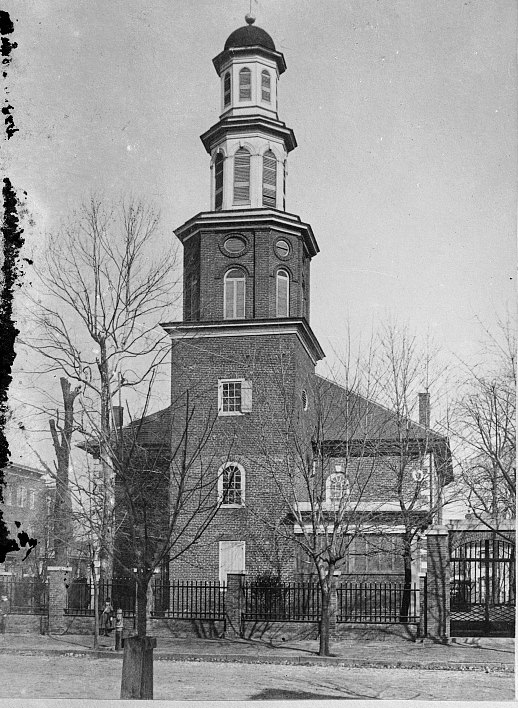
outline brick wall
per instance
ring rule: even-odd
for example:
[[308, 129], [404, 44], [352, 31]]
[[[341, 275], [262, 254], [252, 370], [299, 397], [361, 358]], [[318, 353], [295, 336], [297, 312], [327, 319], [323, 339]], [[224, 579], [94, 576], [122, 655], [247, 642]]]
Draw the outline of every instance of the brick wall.
[[[223, 232], [203, 230], [190, 237], [184, 246], [184, 318], [188, 320], [199, 319], [207, 321], [224, 320], [223, 301], [225, 272], [234, 266], [240, 266], [246, 273], [246, 318], [251, 319], [276, 317], [276, 273], [279, 268], [286, 269], [290, 276], [290, 317], [309, 317], [309, 280], [310, 258], [305, 251], [302, 239], [294, 234], [288, 234], [277, 229], [265, 228], [227, 231]], [[199, 318], [192, 316], [189, 306], [189, 284], [192, 274], [198, 275], [200, 308]], [[225, 252], [224, 243], [230, 235], [240, 236], [247, 244], [245, 251], [237, 256]], [[275, 243], [280, 238], [286, 240], [291, 248], [289, 255], [284, 258], [276, 254]], [[305, 278], [307, 312], [303, 313], [302, 298], [302, 273], [303, 269]]]
[[[189, 391], [191, 409], [195, 408], [189, 433], [191, 451], [209, 429], [210, 433], [200, 458], [192, 470], [193, 477], [198, 474], [212, 475], [212, 499], [218, 498], [215, 481], [219, 467], [227, 461], [239, 462], [245, 469], [246, 506], [237, 508], [221, 508], [200, 541], [185, 556], [172, 563], [171, 577], [186, 579], [217, 579], [219, 572], [219, 540], [246, 540], [246, 569], [250, 576], [275, 571], [273, 547], [276, 536], [266, 530], [265, 522], [285, 518], [287, 510], [281, 491], [285, 492], [286, 457], [293, 438], [292, 422], [311, 416], [303, 411], [299, 387], [313, 374], [313, 364], [295, 335], [273, 335], [202, 338], [175, 342], [172, 353], [173, 439], [178, 439], [185, 430], [186, 391]], [[242, 378], [253, 382], [253, 412], [239, 416], [217, 416], [218, 379]], [[285, 548], [285, 573], [290, 576], [294, 571], [291, 551]]]

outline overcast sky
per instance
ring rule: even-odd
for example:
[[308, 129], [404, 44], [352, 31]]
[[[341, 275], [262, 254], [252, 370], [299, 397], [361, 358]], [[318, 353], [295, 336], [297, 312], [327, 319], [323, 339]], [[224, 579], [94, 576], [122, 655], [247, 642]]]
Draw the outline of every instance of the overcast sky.
[[[477, 351], [480, 334], [477, 318], [489, 324], [514, 298], [516, 215], [516, 0], [261, 0], [252, 4], [258, 25], [270, 33], [288, 68], [279, 85], [279, 117], [294, 129], [299, 147], [288, 157], [287, 209], [312, 225], [321, 251], [312, 264], [311, 324], [325, 351], [339, 347], [348, 319], [356, 333], [389, 315], [397, 317], [420, 335], [430, 332], [447, 356], [469, 358]], [[9, 72], [10, 95], [17, 132], [8, 144], [9, 173], [16, 189], [26, 190], [37, 227], [27, 234], [27, 255], [38, 255], [45, 246], [45, 235], [94, 188], [115, 195], [129, 192], [154, 199], [162, 210], [164, 239], [174, 239], [172, 230], [196, 213], [209, 208], [209, 159], [198, 136], [219, 119], [219, 81], [211, 61], [222, 49], [227, 36], [243, 23], [249, 0], [19, 0], [3, 2], [15, 23], [14, 40], [18, 43]]]

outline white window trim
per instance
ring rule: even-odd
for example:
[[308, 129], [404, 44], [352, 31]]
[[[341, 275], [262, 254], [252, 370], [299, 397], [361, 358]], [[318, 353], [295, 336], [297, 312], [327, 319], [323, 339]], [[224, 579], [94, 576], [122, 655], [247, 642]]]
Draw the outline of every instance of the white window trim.
[[[224, 318], [226, 321], [230, 321], [246, 319], [246, 273], [237, 267], [233, 267], [224, 275], [224, 298], [223, 302], [224, 312]], [[239, 282], [243, 282], [243, 313], [237, 313], [237, 285], [233, 284]], [[230, 286], [230, 281], [232, 281], [232, 317], [227, 317], [227, 307], [226, 309], [228, 292], [227, 290]], [[234, 270], [239, 270], [242, 274], [239, 278], [235, 277], [230, 278], [229, 275]]]
[[[241, 378], [218, 379], [218, 416], [222, 417], [233, 416], [241, 416], [252, 411], [252, 386], [251, 382]], [[237, 411], [223, 411], [223, 385], [227, 383], [241, 383], [241, 410]]]
[[[246, 476], [245, 469], [240, 463], [233, 461], [229, 461], [221, 466], [218, 471], [218, 502], [222, 508], [241, 508], [245, 506]], [[231, 466], [235, 466], [240, 470], [241, 476], [241, 503], [225, 503], [223, 500], [223, 471]]]
[[[277, 272], [276, 277], [276, 317], [290, 317], [290, 276], [288, 271], [284, 268], [280, 268]], [[279, 285], [281, 280], [285, 282], [287, 291], [286, 294], [286, 298], [287, 312], [284, 314], [279, 314]]]

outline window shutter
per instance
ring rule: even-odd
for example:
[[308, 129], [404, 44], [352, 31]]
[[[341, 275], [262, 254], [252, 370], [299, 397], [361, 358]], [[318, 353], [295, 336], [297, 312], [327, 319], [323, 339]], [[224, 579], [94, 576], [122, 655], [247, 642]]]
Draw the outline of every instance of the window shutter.
[[263, 206], [270, 206], [275, 208], [276, 204], [276, 191], [277, 181], [276, 177], [277, 169], [277, 162], [274, 154], [271, 150], [264, 154], [263, 159]]
[[235, 281], [235, 318], [240, 319], [245, 318], [245, 282], [243, 278], [239, 280]]
[[228, 573], [241, 573], [245, 572], [245, 541], [220, 541], [219, 566], [219, 571], [220, 581], [226, 583]]
[[218, 414], [221, 413], [223, 406], [223, 385], [221, 381], [218, 381]]
[[236, 152], [234, 159], [234, 203], [248, 203], [250, 200], [250, 155], [246, 149], [242, 148]]
[[239, 99], [242, 101], [251, 100], [251, 73], [249, 69], [243, 68], [239, 73]]
[[252, 410], [252, 381], [243, 381], [241, 388], [241, 413], [250, 413]]

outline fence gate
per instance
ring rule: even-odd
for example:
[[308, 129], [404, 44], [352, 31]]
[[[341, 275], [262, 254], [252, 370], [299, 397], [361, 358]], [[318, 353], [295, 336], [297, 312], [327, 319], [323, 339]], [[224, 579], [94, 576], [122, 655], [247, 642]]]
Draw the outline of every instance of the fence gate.
[[451, 613], [451, 636], [514, 636], [515, 622], [515, 545], [502, 540], [484, 539], [465, 543], [454, 550], [450, 559], [451, 565], [450, 607]]

